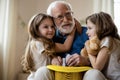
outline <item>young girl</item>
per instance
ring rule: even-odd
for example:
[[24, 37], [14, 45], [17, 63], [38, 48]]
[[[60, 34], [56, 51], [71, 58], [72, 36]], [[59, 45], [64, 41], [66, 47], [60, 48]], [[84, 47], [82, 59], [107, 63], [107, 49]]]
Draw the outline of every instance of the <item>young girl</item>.
[[[45, 14], [39, 13], [41, 14], [38, 14], [31, 18], [31, 19], [28, 26], [29, 39], [25, 54], [23, 62], [24, 70], [31, 72], [30, 77], [29, 75], [28, 80], [39, 80], [39, 78], [37, 77], [41, 77], [36, 75], [39, 75], [39, 71], [37, 70], [43, 67], [41, 66], [45, 66], [51, 64], [51, 59], [57, 52], [61, 52], [65, 51], [64, 52], [69, 50], [72, 44], [72, 42], [74, 37], [75, 29], [73, 30], [71, 34], [69, 34], [64, 44], [54, 43], [52, 40], [55, 34], [55, 25], [53, 21], [53, 18], [52, 17]], [[41, 74], [43, 73], [40, 73], [40, 75]]]
[[[117, 32], [117, 29], [110, 15], [106, 13], [103, 12], [97, 13], [91, 15], [86, 18], [86, 22], [88, 30], [86, 31], [88, 32], [86, 32], [90, 39], [94, 36], [98, 35], [96, 36], [99, 38], [100, 42], [100, 48], [98, 52], [98, 55], [92, 55], [88, 52], [88, 55], [90, 61], [93, 68], [92, 70], [87, 71], [85, 75], [84, 76], [83, 80], [120, 80], [120, 38]], [[90, 49], [88, 45], [88, 40], [85, 44], [85, 47], [87, 48], [87, 52]]]

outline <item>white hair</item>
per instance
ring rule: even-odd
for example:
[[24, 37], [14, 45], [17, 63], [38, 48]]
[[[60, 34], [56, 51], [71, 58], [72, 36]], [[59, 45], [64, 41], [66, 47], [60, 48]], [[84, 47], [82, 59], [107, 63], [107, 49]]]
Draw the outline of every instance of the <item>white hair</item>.
[[66, 5], [67, 8], [72, 11], [72, 5], [71, 7], [70, 3], [66, 2], [67, 1], [58, 0], [53, 2], [48, 6], [47, 13], [47, 14], [52, 16], [52, 10], [55, 6], [56, 7], [57, 4], [61, 4]]

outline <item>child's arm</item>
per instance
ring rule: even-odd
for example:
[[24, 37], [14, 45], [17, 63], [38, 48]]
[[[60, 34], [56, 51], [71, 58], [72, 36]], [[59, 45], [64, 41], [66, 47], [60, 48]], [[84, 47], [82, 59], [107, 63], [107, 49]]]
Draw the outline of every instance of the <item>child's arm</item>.
[[55, 43], [55, 50], [57, 53], [62, 52], [64, 52], [69, 51], [72, 45], [73, 40], [74, 38], [74, 36], [76, 29], [75, 27], [74, 30], [68, 35], [66, 40], [65, 40], [64, 44], [59, 43]]
[[[108, 51], [109, 53], [109, 49], [106, 47], [102, 47], [99, 51], [97, 56], [92, 55], [88, 52], [88, 56], [91, 63], [92, 67], [96, 69], [101, 70], [103, 69], [107, 61], [109, 56]], [[89, 46], [85, 46], [87, 50], [88, 51], [89, 51]], [[87, 45], [87, 44], [88, 43], [84, 44]]]
[[82, 30], [82, 27], [80, 23], [77, 19], [73, 19], [75, 20], [75, 26], [78, 33], [81, 34]]

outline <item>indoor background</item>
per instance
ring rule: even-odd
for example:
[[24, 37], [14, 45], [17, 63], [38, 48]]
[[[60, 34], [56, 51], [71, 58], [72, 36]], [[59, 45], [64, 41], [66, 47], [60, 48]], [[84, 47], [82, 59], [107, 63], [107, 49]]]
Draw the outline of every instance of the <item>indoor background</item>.
[[[1, 63], [0, 70], [0, 80], [27, 80], [23, 78], [27, 77], [25, 76], [27, 75], [22, 72], [21, 59], [22, 55], [23, 55], [25, 50], [25, 46], [27, 42], [28, 37], [27, 32], [27, 25], [29, 20], [34, 14], [42, 12], [45, 13], [48, 6], [52, 1], [56, 1], [54, 0], [0, 0], [0, 65]], [[115, 8], [115, 2], [113, 1], [116, 1], [116, 5], [120, 4], [120, 1], [118, 0], [64, 0], [67, 1], [72, 5], [74, 16], [82, 25], [85, 25], [84, 21], [87, 16], [93, 13], [101, 11], [105, 11], [105, 12], [109, 13], [116, 22], [116, 23], [119, 27], [118, 21], [120, 21], [120, 19], [118, 13], [120, 14], [120, 12], [116, 12], [115, 14], [115, 10], [118, 11], [117, 7], [118, 8], [120, 9], [120, 5]]]

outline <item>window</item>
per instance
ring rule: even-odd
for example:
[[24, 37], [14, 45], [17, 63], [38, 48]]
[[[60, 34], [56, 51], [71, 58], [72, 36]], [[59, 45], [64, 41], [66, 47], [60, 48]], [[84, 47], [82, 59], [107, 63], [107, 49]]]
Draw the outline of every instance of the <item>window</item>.
[[120, 0], [114, 0], [114, 20], [119, 32], [120, 35], [120, 9], [119, 11], [120, 7]]

